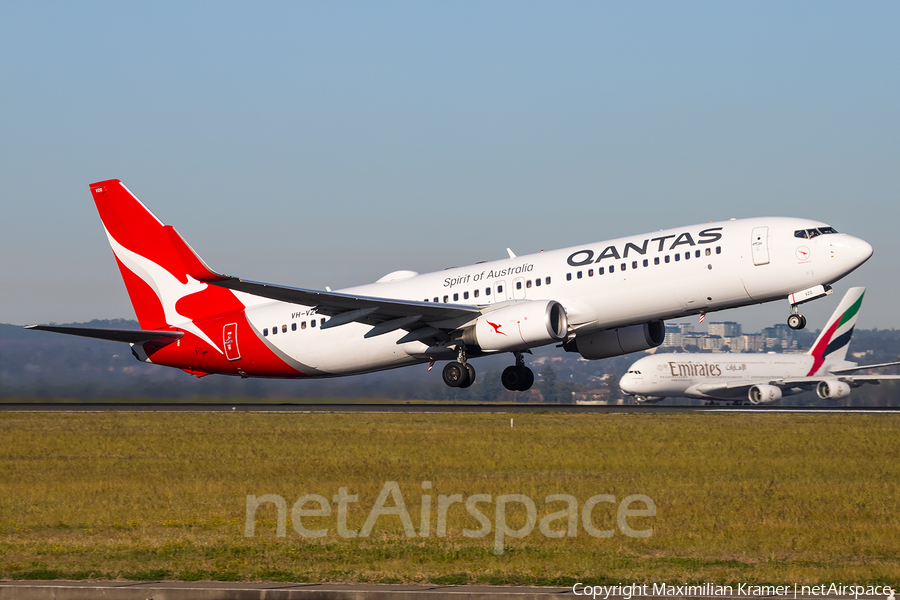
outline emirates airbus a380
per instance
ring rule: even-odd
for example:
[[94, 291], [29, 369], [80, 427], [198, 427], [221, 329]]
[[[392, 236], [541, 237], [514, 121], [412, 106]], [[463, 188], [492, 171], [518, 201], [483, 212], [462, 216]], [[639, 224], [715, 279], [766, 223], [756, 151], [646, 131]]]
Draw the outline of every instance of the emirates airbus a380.
[[688, 226], [523, 256], [509, 252], [509, 258], [425, 274], [398, 270], [371, 284], [330, 292], [258, 283], [213, 272], [171, 226], [164, 225], [118, 180], [106, 180], [89, 186], [138, 319], [141, 330], [75, 328], [38, 325], [31, 328], [129, 343], [140, 361], [180, 368], [193, 375], [224, 374], [244, 377], [311, 378], [351, 375], [447, 359], [442, 378], [451, 387], [468, 387], [476, 378], [469, 358], [510, 351], [516, 362], [502, 373], [502, 382], [508, 390], [525, 391], [535, 380], [522, 355], [532, 348], [555, 343], [588, 359], [600, 359], [660, 346], [665, 334], [664, 320], [787, 298], [792, 328], [806, 325], [797, 305], [831, 293], [830, 285], [863, 264], [874, 251], [868, 243], [810, 219], [777, 217], [742, 219]]

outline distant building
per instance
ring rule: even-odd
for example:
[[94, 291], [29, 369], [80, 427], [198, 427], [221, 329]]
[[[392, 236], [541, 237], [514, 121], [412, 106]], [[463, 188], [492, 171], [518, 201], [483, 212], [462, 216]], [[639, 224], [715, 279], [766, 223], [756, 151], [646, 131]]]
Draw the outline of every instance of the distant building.
[[737, 322], [711, 322], [708, 326], [708, 334], [711, 336], [719, 336], [723, 338], [730, 338], [740, 336], [742, 333], [742, 327]]
[[765, 339], [763, 335], [759, 334], [747, 334], [742, 336], [743, 342], [743, 352], [763, 352], [765, 349]]

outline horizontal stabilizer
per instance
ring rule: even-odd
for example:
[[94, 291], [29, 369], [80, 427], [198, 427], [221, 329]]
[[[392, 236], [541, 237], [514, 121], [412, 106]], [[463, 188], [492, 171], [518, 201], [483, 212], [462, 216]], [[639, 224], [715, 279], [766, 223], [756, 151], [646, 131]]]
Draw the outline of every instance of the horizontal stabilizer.
[[154, 341], [175, 341], [183, 336], [185, 332], [146, 330], [90, 328], [38, 325], [29, 325], [24, 328], [28, 329], [53, 332], [105, 340], [129, 343], [133, 344]]

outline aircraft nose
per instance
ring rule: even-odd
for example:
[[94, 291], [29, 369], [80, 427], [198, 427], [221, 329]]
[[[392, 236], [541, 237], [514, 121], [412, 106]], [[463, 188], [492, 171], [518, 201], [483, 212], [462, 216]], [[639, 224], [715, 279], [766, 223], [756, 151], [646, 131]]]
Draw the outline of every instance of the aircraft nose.
[[851, 236], [846, 236], [845, 240], [841, 240], [840, 245], [844, 246], [846, 255], [845, 260], [855, 268], [861, 265], [865, 262], [872, 256], [874, 251], [872, 246], [864, 240]]
[[632, 393], [633, 391], [632, 385], [634, 382], [634, 378], [633, 374], [627, 373], [621, 377], [619, 381], [619, 388], [623, 391], [627, 393]]

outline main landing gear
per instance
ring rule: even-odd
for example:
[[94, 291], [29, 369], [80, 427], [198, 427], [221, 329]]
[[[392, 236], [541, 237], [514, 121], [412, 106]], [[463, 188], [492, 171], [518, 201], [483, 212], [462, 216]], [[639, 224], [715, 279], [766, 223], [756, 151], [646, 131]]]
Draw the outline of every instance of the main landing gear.
[[458, 352], [458, 357], [456, 362], [449, 362], [444, 368], [442, 374], [443, 380], [449, 387], [466, 388], [470, 386], [475, 382], [476, 376], [476, 372], [473, 366], [467, 362], [466, 358], [465, 347], [459, 347]]
[[534, 384], [534, 374], [532, 370], [524, 365], [524, 360], [520, 351], [514, 352], [516, 361], [515, 365], [508, 367], [502, 372], [501, 381], [506, 389], [512, 391], [526, 391]]
[[[475, 382], [476, 376], [475, 369], [466, 361], [465, 347], [459, 347], [457, 360], [446, 364], [443, 369], [442, 376], [444, 383], [450, 387], [467, 388]], [[533, 371], [524, 365], [524, 361], [521, 352], [517, 351], [513, 353], [516, 359], [516, 364], [507, 368], [502, 372], [501, 381], [506, 389], [512, 391], [525, 391], [531, 388], [535, 379]]]

